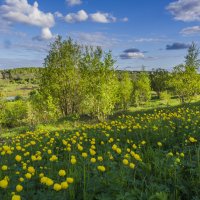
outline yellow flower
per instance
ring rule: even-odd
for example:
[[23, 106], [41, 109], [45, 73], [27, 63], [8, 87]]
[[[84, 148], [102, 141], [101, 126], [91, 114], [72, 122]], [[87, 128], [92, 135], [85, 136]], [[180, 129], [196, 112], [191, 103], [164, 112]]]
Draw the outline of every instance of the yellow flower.
[[3, 171], [5, 171], [9, 168], [5, 165], [3, 165], [2, 168]]
[[170, 151], [167, 155], [167, 156], [171, 156], [172, 158], [173, 154], [172, 151], [171, 153]]
[[76, 164], [76, 162], [77, 162], [75, 158], [72, 158], [71, 160], [71, 164]]
[[91, 158], [90, 162], [91, 161], [93, 163], [97, 162], [96, 161], [96, 158]]
[[30, 173], [26, 173], [25, 176], [27, 179], [31, 179], [32, 175]]
[[69, 183], [73, 183], [74, 181], [74, 179], [70, 177], [69, 177], [65, 180]]
[[62, 182], [61, 185], [62, 189], [67, 189], [68, 188], [68, 184], [66, 180], [65, 182]]
[[104, 166], [98, 166], [97, 169], [102, 172], [106, 172], [104, 171], [106, 170]]
[[0, 181], [0, 188], [6, 189], [8, 186], [8, 181], [5, 179], [4, 179]]
[[[46, 185], [49, 186], [53, 185], [53, 183], [54, 183], [52, 179], [48, 178], [46, 180]], [[44, 178], [44, 177], [43, 176], [43, 178]]]
[[23, 186], [21, 185], [17, 185], [16, 187], [16, 191], [19, 192], [21, 192], [23, 190]]
[[28, 166], [28, 172], [29, 172], [33, 174], [35, 173], [35, 171], [34, 167], [30, 166], [29, 168]]
[[162, 143], [161, 142], [157, 142], [157, 144], [160, 148], [162, 145]]
[[146, 141], [142, 141], [141, 144], [144, 145], [146, 144]]
[[196, 141], [198, 140], [193, 137], [189, 137], [189, 141], [192, 143], [198, 142]]
[[123, 163], [124, 165], [128, 165], [129, 163], [130, 162], [126, 159], [123, 159]]
[[86, 158], [87, 157], [87, 153], [83, 152], [82, 155], [82, 157]]
[[20, 177], [19, 180], [21, 182], [25, 181], [24, 180], [24, 178]]
[[66, 175], [66, 171], [64, 170], [60, 170], [58, 174], [60, 175], [58, 176], [62, 176], [62, 177]]
[[180, 153], [180, 156], [183, 157], [185, 156], [184, 153]]
[[56, 161], [58, 160], [58, 158], [56, 155], [52, 155], [50, 159], [50, 161], [53, 161], [51, 162]]
[[122, 152], [120, 148], [117, 148], [116, 151], [118, 154], [122, 154], [120, 153]]
[[56, 183], [55, 183], [53, 187], [54, 190], [56, 191], [60, 191], [62, 188], [60, 184]]
[[21, 196], [19, 195], [13, 195], [12, 198], [12, 200], [21, 200]]
[[103, 161], [103, 157], [102, 156], [98, 156], [98, 158], [97, 158], [100, 162]]
[[20, 155], [16, 155], [15, 160], [18, 162], [20, 162], [22, 159]]
[[133, 163], [131, 163], [129, 164], [130, 168], [134, 169], [135, 168], [135, 164]]

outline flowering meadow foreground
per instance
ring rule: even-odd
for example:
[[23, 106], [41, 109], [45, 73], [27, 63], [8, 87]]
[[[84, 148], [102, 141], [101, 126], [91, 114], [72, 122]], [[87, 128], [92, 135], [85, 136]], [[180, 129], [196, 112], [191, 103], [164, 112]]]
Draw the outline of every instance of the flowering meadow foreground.
[[0, 200], [63, 200], [67, 199], [86, 200], [95, 199], [110, 200], [157, 199], [161, 200], [174, 199], [185, 199], [196, 200], [200, 198], [200, 147], [199, 143], [200, 139], [200, 106], [197, 104], [187, 106], [143, 112], [132, 115], [122, 115], [112, 121], [101, 123], [94, 125], [84, 125], [79, 130], [71, 131], [50, 132], [43, 130], [33, 132], [29, 132], [14, 137], [0, 146], [0, 166]]

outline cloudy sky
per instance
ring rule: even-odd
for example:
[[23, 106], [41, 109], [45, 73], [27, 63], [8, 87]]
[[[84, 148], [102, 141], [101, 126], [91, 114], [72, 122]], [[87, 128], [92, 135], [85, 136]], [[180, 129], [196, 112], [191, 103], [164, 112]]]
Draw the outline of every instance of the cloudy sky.
[[105, 51], [112, 50], [118, 69], [140, 70], [143, 65], [148, 69], [160, 67], [170, 69], [174, 66], [183, 62], [188, 47], [193, 41], [200, 45], [200, 0], [37, 0], [0, 0], [0, 69], [7, 68], [31, 66], [42, 66], [44, 59], [48, 52], [50, 41], [51, 43], [58, 34], [64, 38], [71, 37], [75, 40], [83, 44], [96, 45], [101, 46]]

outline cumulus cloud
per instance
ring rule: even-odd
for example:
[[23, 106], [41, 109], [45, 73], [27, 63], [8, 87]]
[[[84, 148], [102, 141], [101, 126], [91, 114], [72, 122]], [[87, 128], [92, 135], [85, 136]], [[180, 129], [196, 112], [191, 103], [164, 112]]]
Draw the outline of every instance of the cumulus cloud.
[[107, 23], [116, 22], [116, 17], [112, 16], [111, 14], [107, 13], [95, 12], [97, 13], [90, 14], [90, 17], [92, 21], [102, 23]]
[[141, 50], [134, 48], [129, 48], [131, 49], [127, 49], [122, 52], [124, 53], [120, 55], [120, 58], [123, 59], [141, 59], [145, 57], [143, 53], [139, 51]]
[[185, 49], [189, 48], [190, 45], [189, 44], [181, 43], [174, 43], [170, 45], [166, 45], [166, 50], [178, 50]]
[[65, 21], [69, 23], [82, 22], [87, 20], [88, 18], [88, 14], [83, 10], [81, 10], [76, 13], [69, 13], [67, 16], [66, 14]]
[[39, 10], [38, 7], [38, 3], [36, 2], [32, 5], [29, 4], [27, 0], [6, 0], [4, 6], [3, 4], [0, 8], [2, 15], [2, 17], [12, 22], [16, 22], [23, 23], [36, 26], [43, 27], [53, 27], [55, 23], [53, 14], [49, 13], [45, 13]]
[[199, 34], [200, 32], [200, 26], [192, 26], [194, 27], [189, 27], [182, 29], [180, 33], [184, 35], [188, 35]]
[[82, 4], [82, 1], [80, 0], [66, 0], [67, 4], [70, 6], [74, 6]]
[[53, 27], [55, 23], [54, 16], [52, 13], [45, 13], [40, 10], [39, 10], [37, 1], [36, 3], [35, 1], [33, 5], [29, 4], [27, 0], [5, 0], [5, 4], [1, 6], [0, 5], [0, 10], [2, 18], [3, 19], [11, 23], [21, 23], [39, 27], [43, 28], [42, 29], [42, 33], [41, 37], [48, 38], [50, 38], [51, 32], [49, 28]]
[[173, 2], [168, 5], [166, 9], [173, 15], [175, 20], [178, 20], [186, 22], [196, 21], [200, 21], [200, 1], [198, 0], [180, 0]]
[[65, 21], [69, 23], [83, 22], [84, 21], [90, 20], [94, 22], [101, 23], [107, 23], [116, 22], [117, 18], [108, 13], [104, 13], [98, 12], [92, 14], [88, 14], [85, 10], [81, 10], [76, 13], [70, 13], [65, 16]]

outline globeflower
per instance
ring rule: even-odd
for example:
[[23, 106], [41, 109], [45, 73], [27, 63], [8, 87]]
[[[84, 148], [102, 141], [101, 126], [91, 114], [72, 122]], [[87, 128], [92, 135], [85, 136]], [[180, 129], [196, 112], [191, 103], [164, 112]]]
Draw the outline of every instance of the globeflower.
[[161, 142], [157, 142], [157, 145], [160, 147], [162, 147], [162, 143]]
[[8, 186], [8, 181], [5, 179], [4, 179], [0, 181], [0, 188], [6, 189]]
[[9, 168], [5, 165], [3, 165], [1, 169], [4, 171], [5, 171]]
[[58, 176], [62, 176], [62, 177], [66, 175], [66, 171], [64, 170], [60, 170], [58, 174], [60, 175]]
[[19, 155], [16, 155], [15, 160], [18, 162], [20, 162], [22, 159], [23, 158]]
[[17, 185], [16, 187], [16, 191], [19, 192], [21, 192], [23, 190], [23, 186], [21, 185]]
[[53, 189], [56, 191], [60, 191], [62, 188], [60, 184], [56, 183], [55, 182]]
[[67, 183], [73, 183], [74, 181], [74, 179], [70, 177], [69, 177], [66, 179]]
[[102, 172], [105, 172], [106, 168], [103, 166], [98, 166], [97, 169]]
[[68, 185], [67, 181], [63, 182], [61, 184], [62, 189], [67, 189], [69, 185]]
[[128, 165], [129, 163], [130, 162], [126, 159], [123, 159], [123, 163], [124, 165]]
[[12, 200], [21, 200], [21, 196], [19, 195], [13, 195], [12, 198]]
[[193, 137], [189, 137], [189, 141], [192, 143], [198, 142], [196, 141], [198, 140]]

